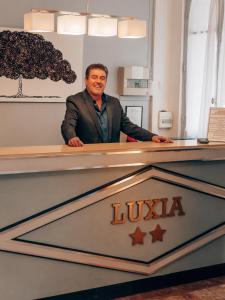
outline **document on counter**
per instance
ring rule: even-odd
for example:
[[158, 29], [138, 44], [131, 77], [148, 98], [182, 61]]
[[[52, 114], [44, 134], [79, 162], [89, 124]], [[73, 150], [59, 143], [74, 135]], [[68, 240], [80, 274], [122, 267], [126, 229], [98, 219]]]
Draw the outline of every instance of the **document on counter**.
[[225, 108], [210, 108], [209, 118], [208, 129], [208, 140], [210, 141], [225, 142]]

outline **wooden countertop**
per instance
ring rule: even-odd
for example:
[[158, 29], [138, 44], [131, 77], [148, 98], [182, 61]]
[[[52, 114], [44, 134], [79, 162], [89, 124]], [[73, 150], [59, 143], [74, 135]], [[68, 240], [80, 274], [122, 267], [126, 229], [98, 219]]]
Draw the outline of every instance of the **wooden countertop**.
[[56, 156], [73, 155], [76, 153], [80, 155], [82, 154], [95, 153], [122, 152], [132, 152], [136, 151], [143, 152], [168, 151], [174, 150], [195, 149], [225, 148], [225, 143], [219, 142], [211, 142], [208, 144], [198, 144], [196, 140], [177, 140], [172, 143], [159, 143], [147, 142], [125, 143], [98, 144], [87, 144], [82, 147], [71, 147], [64, 145], [33, 146], [13, 147], [0, 147], [0, 158], [20, 157], [43, 156]]
[[172, 143], [159, 143], [147, 142], [125, 143], [101, 144], [90, 144], [77, 148], [64, 145], [33, 146], [17, 147], [0, 147], [0, 175], [8, 174], [42, 172], [55, 171], [76, 170], [98, 168], [125, 167], [130, 166], [143, 166], [156, 163], [167, 162], [198, 160], [204, 161], [215, 160], [225, 160], [225, 143], [213, 142], [206, 144], [198, 144], [196, 140], [177, 140]]

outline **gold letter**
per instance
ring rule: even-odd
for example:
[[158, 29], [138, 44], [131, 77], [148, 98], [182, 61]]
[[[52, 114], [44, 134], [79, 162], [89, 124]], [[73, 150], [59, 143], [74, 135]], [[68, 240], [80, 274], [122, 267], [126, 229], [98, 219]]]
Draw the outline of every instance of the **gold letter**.
[[184, 213], [181, 202], [182, 197], [180, 196], [176, 197], [171, 198], [173, 199], [173, 203], [172, 205], [169, 213], [168, 216], [173, 217], [171, 216], [175, 216], [175, 210], [178, 210], [178, 216], [180, 216], [185, 215], [185, 211]]
[[162, 203], [162, 215], [161, 213], [160, 217], [164, 218], [168, 216], [167, 213], [167, 206], [168, 198], [162, 198], [160, 199]]
[[125, 214], [123, 213], [121, 214], [120, 219], [118, 218], [119, 214], [119, 209], [121, 205], [121, 203], [114, 203], [112, 204], [113, 210], [113, 221], [112, 219], [111, 224], [115, 225], [116, 224], [124, 224], [125, 222]]
[[145, 200], [144, 203], [147, 204], [147, 205], [149, 209], [148, 213], [147, 214], [144, 218], [144, 220], [149, 220], [150, 218], [155, 219], [159, 218], [159, 216], [156, 212], [155, 210], [155, 206], [160, 202], [160, 199], [155, 199], [151, 200]]
[[134, 216], [134, 201], [126, 202], [126, 204], [128, 207], [128, 218], [130, 222], [136, 222], [141, 220], [142, 216], [142, 206], [143, 202], [141, 199], [140, 201], [136, 201], [137, 207], [138, 205], [137, 210], [137, 215], [135, 219]]

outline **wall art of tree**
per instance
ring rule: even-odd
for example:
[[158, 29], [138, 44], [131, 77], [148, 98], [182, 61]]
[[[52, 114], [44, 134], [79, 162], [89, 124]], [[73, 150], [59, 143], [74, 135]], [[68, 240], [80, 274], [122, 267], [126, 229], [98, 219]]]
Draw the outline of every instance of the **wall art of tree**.
[[45, 40], [43, 36], [39, 34], [35, 34], [21, 31], [12, 31], [6, 30], [1, 32], [0, 33], [0, 75], [10, 79], [19, 80], [19, 86], [17, 95], [9, 97], [25, 97], [22, 92], [22, 78], [29, 79], [37, 78], [43, 80], [49, 78], [53, 81], [57, 81], [62, 80], [68, 84], [73, 83], [77, 77], [70, 64], [67, 60], [63, 59], [63, 56], [60, 50], [54, 48], [53, 44], [49, 41]]

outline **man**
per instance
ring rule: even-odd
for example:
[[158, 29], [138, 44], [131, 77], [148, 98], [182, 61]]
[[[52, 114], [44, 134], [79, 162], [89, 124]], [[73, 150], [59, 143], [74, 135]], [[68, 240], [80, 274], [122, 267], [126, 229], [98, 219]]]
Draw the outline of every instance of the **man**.
[[64, 140], [69, 146], [78, 147], [85, 145], [83, 144], [102, 143], [115, 143], [120, 141], [120, 130], [129, 136], [142, 141], [167, 142], [171, 142], [171, 140], [165, 137], [156, 135], [132, 123], [123, 111], [122, 107], [118, 99], [105, 94], [104, 92], [106, 85], [108, 73], [107, 67], [101, 64], [91, 64], [86, 70], [85, 80], [86, 88], [84, 91], [68, 97], [66, 103], [67, 107], [65, 117], [62, 123], [61, 129]]

